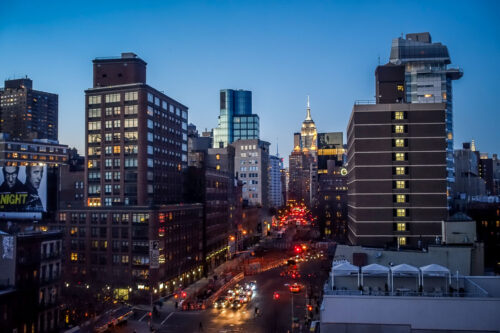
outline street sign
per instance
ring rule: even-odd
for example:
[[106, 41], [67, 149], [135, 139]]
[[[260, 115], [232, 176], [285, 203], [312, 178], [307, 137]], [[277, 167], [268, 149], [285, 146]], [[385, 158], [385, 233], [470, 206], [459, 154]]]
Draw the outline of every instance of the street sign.
[[149, 246], [150, 258], [150, 269], [158, 269], [159, 267], [159, 241], [157, 240], [150, 240]]

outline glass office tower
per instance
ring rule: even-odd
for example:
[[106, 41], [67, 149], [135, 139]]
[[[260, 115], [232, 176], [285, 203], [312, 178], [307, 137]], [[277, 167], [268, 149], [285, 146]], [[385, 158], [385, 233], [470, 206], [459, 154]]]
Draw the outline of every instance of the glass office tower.
[[214, 133], [213, 148], [223, 148], [238, 140], [259, 139], [259, 119], [258, 115], [252, 114], [252, 95], [251, 91], [239, 90], [225, 89], [220, 91], [220, 114], [217, 128], [214, 129]]
[[405, 66], [405, 83], [406, 99], [407, 103], [446, 103], [446, 107], [447, 155], [447, 180], [448, 184], [447, 189], [449, 200], [451, 197], [451, 185], [454, 181], [453, 132], [452, 97], [452, 80], [460, 79], [463, 75], [462, 70], [457, 68], [446, 68], [451, 62], [447, 47], [440, 43], [432, 43], [431, 35], [427, 32], [422, 33], [414, 33], [406, 35], [406, 39], [400, 38], [393, 39], [392, 44], [390, 58], [390, 62], [394, 64], [400, 64]]

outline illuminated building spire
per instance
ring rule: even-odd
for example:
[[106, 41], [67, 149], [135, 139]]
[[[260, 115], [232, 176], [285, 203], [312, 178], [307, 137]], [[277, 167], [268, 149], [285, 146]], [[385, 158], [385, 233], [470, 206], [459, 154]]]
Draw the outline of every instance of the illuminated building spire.
[[306, 119], [304, 120], [312, 120], [310, 110], [310, 103], [309, 94], [307, 97], [307, 108]]

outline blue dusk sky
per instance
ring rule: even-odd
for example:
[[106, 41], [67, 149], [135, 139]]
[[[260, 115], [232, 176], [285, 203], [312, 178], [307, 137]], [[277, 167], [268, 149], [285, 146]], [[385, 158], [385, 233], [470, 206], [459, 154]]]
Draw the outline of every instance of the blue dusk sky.
[[287, 156], [292, 149], [293, 133], [299, 131], [306, 112], [306, 96], [310, 94], [312, 115], [319, 132], [345, 131], [354, 100], [374, 100], [374, 72], [377, 65], [388, 62], [392, 39], [407, 33], [429, 31], [434, 42], [441, 42], [448, 46], [453, 65], [463, 68], [464, 76], [453, 85], [455, 147], [460, 147], [462, 142], [474, 139], [479, 150], [492, 153], [500, 152], [499, 110], [500, 46], [499, 1], [192, 1], [3, 1], [0, 12], [0, 80], [28, 75], [34, 82], [34, 88], [59, 94], [59, 141], [84, 151], [84, 90], [92, 86], [92, 59], [105, 56], [119, 56], [121, 52], [134, 52], [148, 63], [147, 79], [149, 84], [189, 107], [189, 121], [201, 129], [216, 127], [219, 110], [219, 90], [226, 88], [251, 90], [253, 94], [253, 111], [260, 116], [261, 139], [272, 142], [271, 151], [275, 154], [277, 142], [281, 156]]

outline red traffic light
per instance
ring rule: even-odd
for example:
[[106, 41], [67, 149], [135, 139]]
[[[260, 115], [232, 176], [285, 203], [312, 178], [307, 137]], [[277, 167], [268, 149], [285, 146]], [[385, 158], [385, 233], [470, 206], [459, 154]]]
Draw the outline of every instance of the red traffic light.
[[280, 297], [279, 293], [275, 292], [274, 291], [273, 298], [274, 300], [278, 300]]
[[313, 309], [312, 305], [307, 305], [307, 310], [309, 311], [313, 311]]
[[150, 313], [149, 311], [148, 316], [151, 317], [152, 315], [151, 311]]
[[301, 253], [302, 249], [299, 245], [296, 245], [294, 248], [295, 253]]
[[182, 295], [182, 298], [186, 298], [187, 294], [187, 293], [183, 291], [181, 295]]

